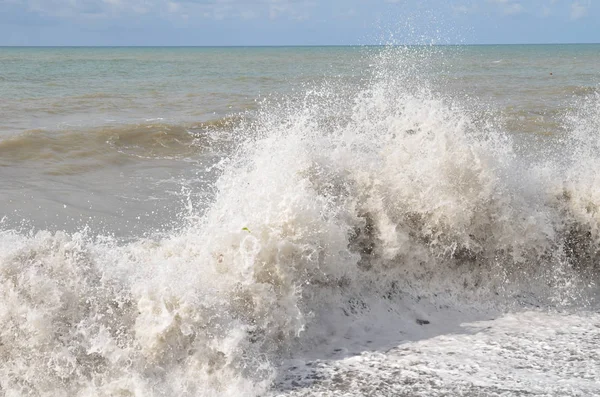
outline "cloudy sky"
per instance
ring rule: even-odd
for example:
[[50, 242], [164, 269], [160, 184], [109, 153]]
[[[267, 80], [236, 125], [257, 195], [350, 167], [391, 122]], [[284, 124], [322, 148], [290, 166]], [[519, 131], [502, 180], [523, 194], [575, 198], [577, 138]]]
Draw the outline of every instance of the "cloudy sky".
[[600, 0], [330, 0], [0, 0], [0, 45], [313, 45], [380, 44], [390, 41], [397, 43], [420, 43], [424, 42], [481, 44], [498, 43], [543, 43], [600, 42]]

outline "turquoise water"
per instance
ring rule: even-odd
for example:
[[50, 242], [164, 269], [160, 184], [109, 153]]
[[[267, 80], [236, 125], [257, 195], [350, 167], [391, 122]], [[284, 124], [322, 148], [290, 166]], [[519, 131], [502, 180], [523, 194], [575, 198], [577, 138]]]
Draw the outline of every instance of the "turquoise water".
[[[0, 49], [0, 87], [3, 99], [0, 110], [4, 116], [0, 124], [0, 134], [5, 135], [36, 128], [60, 128], [65, 125], [85, 126], [135, 122], [161, 118], [171, 123], [204, 121], [257, 107], [256, 100], [274, 93], [284, 93], [326, 80], [342, 81], [354, 84], [369, 74], [369, 58], [379, 47], [151, 48], [4, 48]], [[490, 103], [502, 110], [531, 113], [560, 111], [568, 95], [579, 95], [598, 88], [600, 45], [581, 45], [523, 45], [438, 47], [433, 50], [439, 54], [426, 64], [431, 77], [439, 78], [440, 90], [465, 93]]]
[[0, 131], [5, 134], [35, 128], [55, 128], [63, 123], [69, 123], [86, 126], [115, 122], [135, 122], [150, 119], [164, 119], [174, 123], [185, 121], [201, 121], [255, 108], [255, 100], [261, 95], [287, 91], [292, 86], [320, 80], [326, 77], [347, 77], [361, 71], [360, 48], [1, 48], [0, 53], [0, 72], [3, 96], [2, 111], [6, 116], [0, 126]]
[[[470, 108], [476, 117], [493, 122], [520, 139], [525, 147], [546, 145], [539, 136], [554, 136], [563, 130], [563, 120], [578, 99], [598, 92], [600, 77], [600, 45], [500, 45], [481, 46], [398, 47], [403, 56], [385, 58], [386, 47], [101, 48], [29, 48], [5, 47], [0, 49], [0, 152], [2, 199], [10, 204], [4, 208], [12, 224], [26, 220], [43, 228], [54, 226], [75, 230], [90, 222], [108, 223], [110, 231], [119, 230], [144, 230], [149, 226], [139, 219], [150, 219], [153, 227], [161, 227], [183, 209], [180, 202], [173, 206], [171, 194], [197, 185], [197, 164], [208, 164], [223, 154], [223, 142], [215, 142], [215, 137], [228, 141], [228, 132], [243, 118], [250, 119], [262, 109], [291, 101], [302, 107], [304, 93], [327, 88], [349, 99], [359, 90], [367, 88], [383, 69], [404, 75], [407, 80], [420, 79], [445, 98], [453, 98]], [[62, 189], [67, 185], [70, 194], [60, 199], [49, 195], [48, 177]], [[206, 189], [191, 188], [193, 195], [206, 197]], [[89, 196], [90, 188], [96, 185], [99, 193]], [[339, 112], [350, 115], [352, 104]]]

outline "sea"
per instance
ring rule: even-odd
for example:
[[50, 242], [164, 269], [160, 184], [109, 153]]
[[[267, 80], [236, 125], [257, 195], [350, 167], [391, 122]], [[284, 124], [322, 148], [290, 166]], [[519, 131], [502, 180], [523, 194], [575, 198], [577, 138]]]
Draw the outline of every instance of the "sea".
[[281, 396], [600, 396], [600, 44], [564, 45], [399, 45], [330, 47], [0, 47], [0, 396], [126, 397]]

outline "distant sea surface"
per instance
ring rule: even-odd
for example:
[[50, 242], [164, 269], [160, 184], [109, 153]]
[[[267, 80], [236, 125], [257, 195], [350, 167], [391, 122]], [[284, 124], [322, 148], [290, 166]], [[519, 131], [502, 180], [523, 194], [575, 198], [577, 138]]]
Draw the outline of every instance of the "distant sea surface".
[[600, 394], [600, 323], [597, 284], [600, 278], [600, 44], [544, 45], [315, 47], [106, 47], [0, 47], [0, 394], [10, 396], [417, 396], [575, 396]]
[[[364, 86], [379, 67], [372, 60], [383, 47], [346, 47], [116, 48], [93, 48], [3, 47], [0, 52], [0, 157], [2, 177], [0, 199], [7, 204], [4, 211], [12, 223], [25, 221], [42, 228], [74, 229], [101, 221], [104, 231], [125, 235], [164, 226], [166, 221], [157, 211], [171, 217], [182, 209], [167, 192], [180, 192], [180, 188], [197, 183], [198, 164], [204, 164], [212, 154], [205, 133], [260, 108], [260, 102], [295, 97], [325, 84], [341, 87]], [[572, 105], [570, 99], [598, 93], [600, 45], [531, 45], [455, 46], [428, 48], [419, 73], [445, 95], [470, 97], [487, 106], [486, 114], [502, 115], [509, 133], [551, 135], [560, 130], [560, 120]], [[419, 46], [409, 51], [420, 52]]]

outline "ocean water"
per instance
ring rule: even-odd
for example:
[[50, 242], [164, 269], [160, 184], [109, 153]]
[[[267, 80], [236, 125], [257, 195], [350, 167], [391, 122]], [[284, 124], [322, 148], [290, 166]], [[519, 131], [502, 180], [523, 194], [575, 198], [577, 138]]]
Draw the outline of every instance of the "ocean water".
[[0, 48], [0, 294], [0, 394], [10, 396], [587, 396], [600, 394], [600, 170], [600, 45], [508, 45], [504, 46], [423, 46], [232, 48]]

